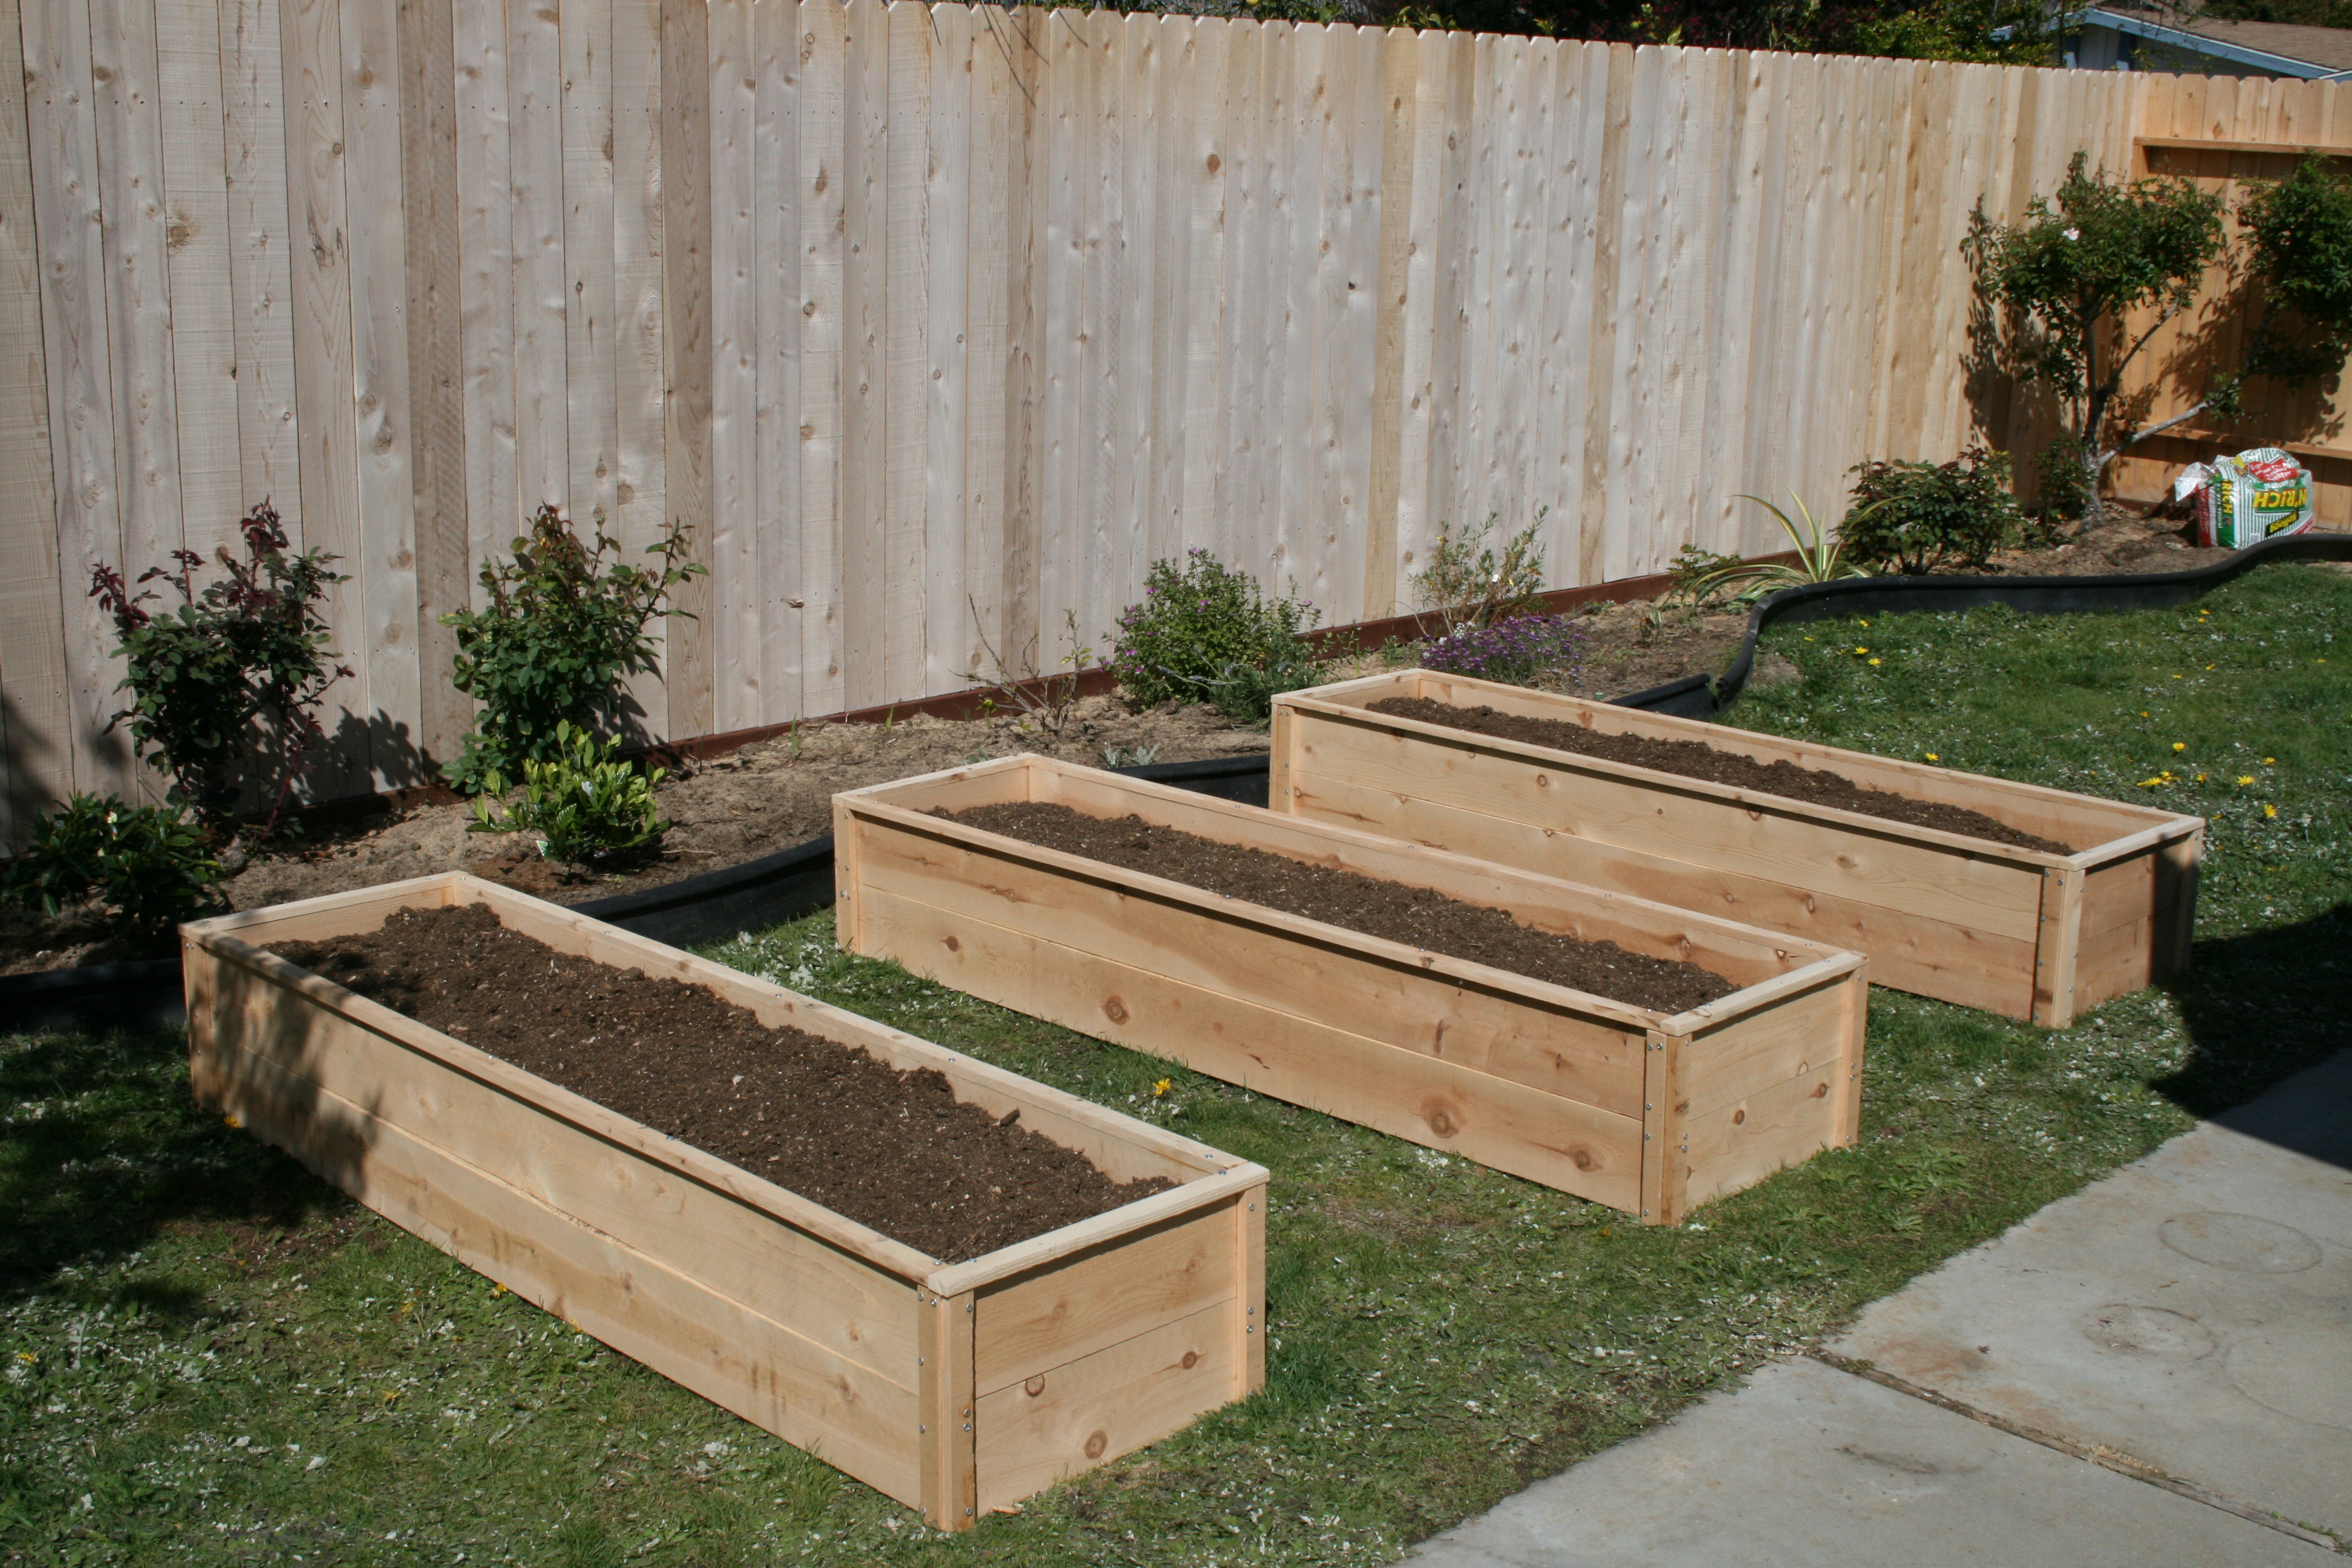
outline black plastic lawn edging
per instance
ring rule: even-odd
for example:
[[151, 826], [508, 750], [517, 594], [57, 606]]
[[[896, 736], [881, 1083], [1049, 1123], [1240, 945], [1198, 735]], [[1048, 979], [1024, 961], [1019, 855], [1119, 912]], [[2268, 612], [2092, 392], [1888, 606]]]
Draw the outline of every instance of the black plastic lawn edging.
[[[833, 838], [830, 834], [758, 859], [646, 889], [571, 906], [575, 911], [674, 946], [700, 946], [782, 923], [830, 906], [834, 897]], [[145, 1031], [184, 1024], [180, 961], [175, 957], [0, 977], [0, 1033]], [[1121, 768], [1118, 773], [1262, 807], [1267, 801], [1268, 763], [1265, 752]]]
[[1928, 612], [1957, 613], [2000, 605], [2028, 615], [2112, 613], [2171, 607], [2193, 601], [2259, 565], [2284, 562], [2352, 561], [2352, 534], [2305, 533], [2263, 541], [2208, 567], [2167, 574], [2025, 577], [1870, 577], [1798, 586], [1774, 593], [1753, 610], [1736, 661], [1721, 677], [1692, 676], [1614, 700], [1617, 704], [1675, 716], [1710, 719], [1735, 702], [1750, 676], [1759, 633], [1767, 626], [1861, 616]]
[[[1866, 615], [1964, 611], [1999, 605], [2027, 614], [2116, 613], [2188, 604], [2259, 565], [2278, 562], [2352, 561], [2352, 534], [2305, 534], [2263, 541], [2209, 567], [2168, 574], [2068, 577], [1874, 577], [1794, 587], [1769, 595], [1753, 609], [1737, 660], [1722, 676], [1694, 675], [1612, 700], [1616, 706], [1709, 720], [1736, 700], [1751, 673], [1759, 634], [1768, 626]], [[652, 889], [573, 906], [578, 911], [674, 946], [703, 945], [797, 919], [832, 903], [832, 837], [828, 835], [768, 857]], [[178, 960], [174, 958], [0, 977], [0, 1033], [156, 1028], [185, 1022]], [[1267, 805], [1268, 755], [1252, 754], [1118, 769], [1120, 773], [1246, 804]]]

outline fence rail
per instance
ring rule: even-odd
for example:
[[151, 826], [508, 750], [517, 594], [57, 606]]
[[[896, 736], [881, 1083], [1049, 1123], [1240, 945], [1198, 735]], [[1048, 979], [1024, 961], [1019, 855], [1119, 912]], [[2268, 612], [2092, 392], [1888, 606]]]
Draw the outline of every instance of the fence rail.
[[1554, 586], [1655, 572], [1687, 541], [1725, 552], [1777, 546], [1740, 492], [1830, 501], [1864, 456], [1940, 456], [2036, 416], [1967, 364], [1975, 311], [1961, 245], [1972, 210], [2013, 218], [2081, 147], [2110, 168], [2133, 167], [2138, 134], [2290, 144], [2352, 140], [2352, 97], [2337, 86], [1798, 57], [1150, 16], [816, 0], [0, 0], [0, 668], [13, 815], [70, 788], [131, 788], [89, 570], [228, 542], [240, 510], [263, 496], [352, 572], [331, 610], [351, 662], [328, 792], [410, 782], [467, 727], [439, 620], [542, 500], [641, 546], [681, 519], [709, 565], [640, 700], [650, 732], [677, 739], [954, 689], [991, 647], [1055, 664], [1067, 623], [1099, 646], [1154, 558], [1204, 546], [1348, 621], [1392, 613], [1442, 524], [1543, 520]]

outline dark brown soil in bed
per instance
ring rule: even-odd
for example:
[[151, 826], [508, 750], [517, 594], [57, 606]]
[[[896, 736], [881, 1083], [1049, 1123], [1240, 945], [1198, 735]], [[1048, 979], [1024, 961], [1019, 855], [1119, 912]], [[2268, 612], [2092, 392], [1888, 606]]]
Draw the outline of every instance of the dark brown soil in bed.
[[772, 1029], [706, 988], [574, 958], [503, 926], [487, 907], [395, 913], [378, 933], [273, 947], [289, 961], [948, 1263], [968, 1259], [1112, 1209], [1172, 1184], [1160, 1178], [1118, 1184], [1076, 1152], [958, 1099], [937, 1070], [901, 1072], [866, 1053], [788, 1027]]
[[1923, 801], [1859, 784], [1833, 772], [1801, 767], [1784, 760], [1767, 763], [1697, 742], [1599, 731], [1570, 721], [1508, 714], [1485, 705], [1465, 708], [1423, 698], [1389, 698], [1367, 705], [1371, 711], [1617, 762], [2062, 856], [2073, 852], [2072, 847], [2014, 828], [1985, 814], [1948, 804]]
[[1504, 910], [1465, 903], [1437, 893], [1146, 823], [1138, 816], [1105, 820], [1050, 803], [1007, 803], [939, 814], [974, 827], [1152, 875], [1337, 926], [1672, 1015], [1717, 999], [1740, 987], [1696, 963], [1634, 953], [1611, 942], [1587, 942], [1524, 926]]

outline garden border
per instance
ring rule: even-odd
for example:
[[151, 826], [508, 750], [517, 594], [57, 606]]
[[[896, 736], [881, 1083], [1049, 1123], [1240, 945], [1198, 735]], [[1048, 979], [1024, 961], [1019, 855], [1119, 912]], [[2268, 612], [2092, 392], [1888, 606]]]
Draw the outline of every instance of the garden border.
[[[2027, 614], [2116, 613], [2185, 604], [2260, 565], [2279, 562], [2352, 561], [2352, 533], [2308, 533], [2263, 541], [2210, 566], [2167, 574], [2053, 577], [1918, 577], [1859, 579], [1783, 589], [1755, 606], [1735, 663], [1722, 675], [1695, 674], [1612, 700], [1616, 705], [1681, 717], [1709, 719], [1735, 701], [1751, 675], [1759, 634], [1776, 622], [1803, 623], [1845, 614], [1958, 612], [2000, 604]], [[644, 891], [577, 907], [583, 912], [675, 945], [697, 943], [806, 915], [832, 901], [832, 841], [829, 835], [757, 860]], [[154, 1029], [184, 1023], [178, 960], [170, 958], [0, 977], [0, 1031]], [[1252, 754], [1118, 770], [1128, 774], [1247, 804], [1265, 803], [1268, 754]]]

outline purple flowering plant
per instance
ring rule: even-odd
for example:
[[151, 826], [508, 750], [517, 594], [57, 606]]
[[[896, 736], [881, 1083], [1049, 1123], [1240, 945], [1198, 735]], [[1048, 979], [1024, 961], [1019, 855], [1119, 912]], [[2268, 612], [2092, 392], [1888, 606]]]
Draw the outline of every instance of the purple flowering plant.
[[1490, 626], [1465, 626], [1431, 642], [1420, 655], [1423, 668], [1506, 683], [1525, 685], [1553, 672], [1566, 672], [1572, 680], [1580, 670], [1585, 637], [1582, 632], [1557, 616], [1528, 615], [1510, 617]]

